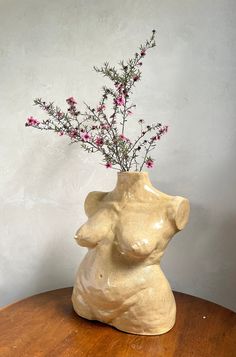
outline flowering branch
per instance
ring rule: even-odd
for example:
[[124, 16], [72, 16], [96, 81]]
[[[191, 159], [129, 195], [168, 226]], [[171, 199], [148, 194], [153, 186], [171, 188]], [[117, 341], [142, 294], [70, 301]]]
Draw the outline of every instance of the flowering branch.
[[[106, 61], [101, 68], [94, 67], [95, 71], [110, 79], [112, 83], [112, 88], [105, 86], [102, 89], [102, 96], [96, 108], [94, 108], [85, 103], [85, 112], [77, 108], [77, 102], [73, 96], [66, 100], [68, 107], [66, 111], [62, 111], [58, 106], [55, 106], [53, 102], [47, 103], [40, 98], [34, 99], [34, 104], [42, 109], [47, 114], [47, 119], [40, 121], [32, 116], [27, 119], [26, 126], [30, 126], [42, 130], [50, 130], [55, 132], [61, 136], [65, 135], [69, 137], [72, 143], [80, 143], [83, 149], [90, 153], [94, 153], [98, 152], [102, 154], [104, 164], [107, 168], [111, 168], [122, 171], [131, 171], [129, 170], [141, 171], [145, 164], [147, 168], [153, 168], [154, 160], [149, 154], [156, 146], [162, 135], [166, 133], [168, 129], [167, 125], [163, 127], [160, 123], [144, 126], [144, 119], [137, 120], [140, 127], [140, 133], [136, 139], [132, 140], [126, 136], [126, 125], [132, 115], [136, 105], [130, 102], [130, 97], [136, 84], [141, 78], [141, 70], [142, 62], [148, 50], [156, 46], [155, 39], [155, 30], [153, 30], [150, 39], [139, 47], [139, 51], [135, 53], [134, 57], [125, 61], [119, 62], [119, 70], [111, 66]], [[108, 101], [112, 102], [112, 114], [107, 114]]]

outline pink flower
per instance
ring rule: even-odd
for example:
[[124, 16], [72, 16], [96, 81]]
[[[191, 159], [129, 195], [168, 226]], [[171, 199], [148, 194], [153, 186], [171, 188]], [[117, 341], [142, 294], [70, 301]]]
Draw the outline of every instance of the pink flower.
[[129, 139], [128, 138], [123, 135], [125, 134], [120, 134], [119, 137], [120, 140], [123, 141], [129, 141]]
[[138, 81], [140, 78], [141, 77], [137, 75], [133, 77], [134, 82]]
[[100, 128], [103, 129], [108, 129], [112, 126], [110, 124], [106, 124], [102, 123], [101, 125], [100, 123]]
[[163, 126], [165, 127], [162, 127], [159, 131], [160, 134], [164, 134], [168, 132], [168, 126]]
[[58, 119], [59, 119], [64, 116], [64, 113], [60, 111], [57, 111], [56, 116], [57, 114]]
[[97, 107], [97, 112], [101, 112], [106, 109], [106, 105], [104, 104], [101, 105]]
[[144, 49], [140, 51], [142, 52], [140, 53], [143, 58], [146, 54], [146, 51]]
[[106, 168], [112, 168], [112, 163], [111, 162], [107, 162], [105, 165]]
[[160, 135], [156, 135], [152, 137], [151, 138], [152, 141], [160, 140], [161, 136]]
[[121, 96], [117, 97], [114, 101], [116, 105], [120, 106], [125, 104], [125, 100], [124, 96]]
[[87, 132], [82, 132], [81, 131], [80, 136], [83, 141], [89, 141], [91, 138], [91, 134], [90, 134]]
[[69, 134], [70, 138], [72, 138], [72, 139], [77, 137], [78, 133], [79, 132], [75, 129], [71, 130]]
[[40, 123], [37, 119], [32, 117], [31, 115], [27, 120], [26, 125], [27, 126], [38, 126]]
[[70, 97], [66, 99], [66, 101], [68, 104], [68, 105], [72, 106], [76, 104], [77, 104], [77, 103], [74, 97]]
[[147, 168], [153, 168], [154, 167], [154, 163], [152, 159], [148, 159], [145, 163]]
[[97, 137], [95, 141], [95, 144], [98, 146], [102, 146], [104, 142], [103, 138], [99, 137]]
[[64, 134], [61, 130], [59, 133], [59, 136], [63, 136]]

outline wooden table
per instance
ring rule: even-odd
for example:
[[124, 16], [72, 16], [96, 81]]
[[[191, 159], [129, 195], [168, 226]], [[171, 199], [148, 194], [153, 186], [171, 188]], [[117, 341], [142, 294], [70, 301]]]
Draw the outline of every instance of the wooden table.
[[36, 295], [8, 306], [0, 310], [0, 357], [119, 357], [231, 357], [236, 357], [236, 313], [213, 303], [182, 293], [175, 293], [177, 308], [177, 320], [173, 330], [161, 336], [141, 336], [124, 333], [98, 322], [86, 320], [77, 316], [74, 312], [71, 303], [72, 288], [65, 288]]

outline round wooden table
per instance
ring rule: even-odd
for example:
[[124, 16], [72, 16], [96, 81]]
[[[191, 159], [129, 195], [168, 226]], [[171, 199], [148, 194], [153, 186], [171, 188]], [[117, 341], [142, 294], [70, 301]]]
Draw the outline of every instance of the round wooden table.
[[232, 311], [210, 302], [188, 295], [176, 292], [175, 296], [177, 305], [177, 320], [173, 329], [164, 335], [156, 336], [141, 336], [124, 333], [104, 324], [94, 321], [89, 321], [79, 317], [73, 310], [71, 302], [72, 288], [65, 288], [36, 295], [8, 306], [0, 310], [0, 357], [119, 357], [231, 357], [236, 357], [236, 314]]

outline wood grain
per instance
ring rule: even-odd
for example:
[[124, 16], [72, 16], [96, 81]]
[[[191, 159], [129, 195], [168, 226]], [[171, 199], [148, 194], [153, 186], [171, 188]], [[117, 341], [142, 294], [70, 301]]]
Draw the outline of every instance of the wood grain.
[[143, 336], [133, 335], [121, 332], [111, 327], [98, 322], [86, 320], [77, 316], [72, 309], [71, 300], [72, 288], [65, 288], [36, 295], [8, 306], [0, 311], [0, 357], [7, 357], [131, 357], [236, 357], [236, 313], [213, 303], [188, 295], [180, 293], [175, 293], [177, 308], [177, 320], [173, 329], [166, 334], [159, 336]]

